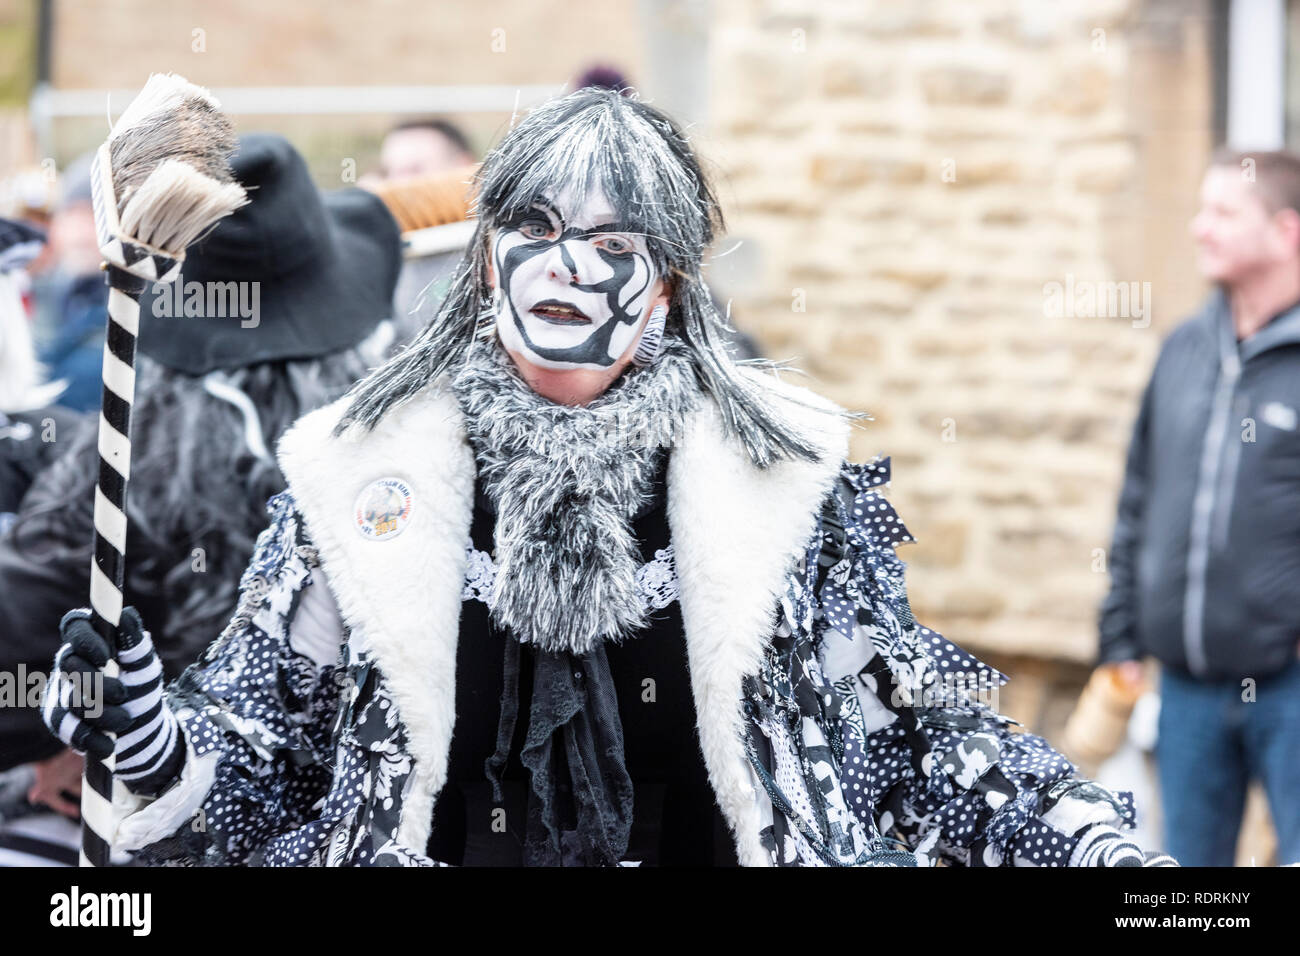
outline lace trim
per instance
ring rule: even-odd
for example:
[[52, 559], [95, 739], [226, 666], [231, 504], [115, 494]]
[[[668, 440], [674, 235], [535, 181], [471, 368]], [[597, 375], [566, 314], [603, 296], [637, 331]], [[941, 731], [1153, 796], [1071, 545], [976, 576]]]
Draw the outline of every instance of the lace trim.
[[[644, 600], [649, 608], [658, 610], [666, 607], [678, 599], [678, 581], [676, 573], [673, 548], [671, 544], [666, 548], [656, 550], [654, 557], [637, 571], [636, 578]], [[467, 546], [468, 561], [462, 593], [462, 601], [477, 600], [487, 604], [495, 581], [497, 569], [490, 555], [475, 548], [471, 542]]]
[[673, 603], [678, 597], [678, 580], [676, 575], [673, 549], [671, 543], [666, 549], [657, 549], [652, 560], [642, 565], [636, 576], [637, 582], [649, 606], [654, 609], [661, 609]]

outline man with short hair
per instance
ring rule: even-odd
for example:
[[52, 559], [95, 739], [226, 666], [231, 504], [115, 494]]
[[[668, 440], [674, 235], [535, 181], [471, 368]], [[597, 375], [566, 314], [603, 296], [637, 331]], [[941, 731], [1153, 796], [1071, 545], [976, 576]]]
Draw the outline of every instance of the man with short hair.
[[1140, 657], [1149, 653], [1162, 663], [1162, 706], [1157, 753], [1169, 852], [1185, 865], [1232, 866], [1247, 785], [1252, 778], [1262, 778], [1277, 830], [1279, 863], [1300, 863], [1300, 603], [1294, 599], [1300, 576], [1300, 186], [1300, 158], [1284, 152], [1219, 153], [1203, 178], [1200, 209], [1192, 223], [1199, 271], [1217, 287], [1201, 312], [1178, 327], [1165, 342], [1142, 400], [1128, 455], [1110, 563], [1113, 584], [1100, 613], [1101, 658], [1135, 675]]
[[438, 173], [473, 164], [476, 160], [472, 149], [464, 133], [449, 121], [435, 118], [408, 122], [396, 126], [386, 135], [381, 148], [381, 176], [385, 179], [400, 179]]

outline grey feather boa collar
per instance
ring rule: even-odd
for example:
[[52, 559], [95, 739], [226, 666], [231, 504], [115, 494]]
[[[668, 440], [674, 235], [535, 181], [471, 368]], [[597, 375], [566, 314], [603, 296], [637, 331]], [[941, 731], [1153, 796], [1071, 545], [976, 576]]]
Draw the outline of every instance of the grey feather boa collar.
[[659, 360], [647, 368], [630, 367], [611, 388], [587, 406], [571, 407], [553, 402], [531, 391], [494, 335], [473, 342], [466, 362], [451, 381], [477, 458], [480, 480], [497, 513], [495, 536], [496, 585], [489, 601], [494, 622], [520, 641], [547, 650], [586, 654], [602, 640], [620, 641], [647, 623], [647, 612], [635, 575], [643, 562], [630, 520], [648, 501], [660, 454], [674, 445], [688, 416], [703, 396], [688, 348], [676, 338], [666, 338]]

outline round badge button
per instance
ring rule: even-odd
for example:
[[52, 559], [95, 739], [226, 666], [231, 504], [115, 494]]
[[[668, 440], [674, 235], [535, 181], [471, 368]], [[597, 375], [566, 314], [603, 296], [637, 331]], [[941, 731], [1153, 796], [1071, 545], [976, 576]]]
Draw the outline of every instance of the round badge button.
[[398, 478], [388, 477], [379, 479], [367, 485], [357, 497], [354, 509], [354, 519], [358, 532], [365, 538], [376, 541], [389, 539], [401, 533], [410, 521], [413, 505], [413, 495], [408, 485]]

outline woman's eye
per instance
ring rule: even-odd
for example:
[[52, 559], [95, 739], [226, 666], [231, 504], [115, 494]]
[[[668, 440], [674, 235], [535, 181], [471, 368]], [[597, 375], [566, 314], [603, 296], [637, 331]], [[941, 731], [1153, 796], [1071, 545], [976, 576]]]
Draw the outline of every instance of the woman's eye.
[[551, 230], [549, 224], [540, 220], [533, 219], [523, 222], [519, 227], [519, 231], [528, 238], [533, 239], [544, 239], [549, 235]]
[[598, 244], [614, 255], [620, 255], [631, 251], [632, 247], [631, 243], [623, 239], [615, 237], [605, 237], [598, 240]]

